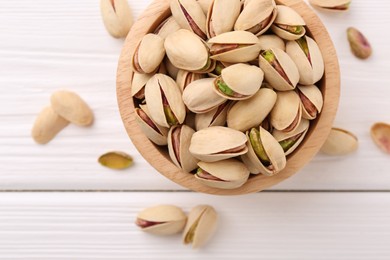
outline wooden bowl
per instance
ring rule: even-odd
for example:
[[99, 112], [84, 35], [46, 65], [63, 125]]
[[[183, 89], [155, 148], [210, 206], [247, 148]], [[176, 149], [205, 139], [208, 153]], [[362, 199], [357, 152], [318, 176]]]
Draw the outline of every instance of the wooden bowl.
[[322, 92], [324, 99], [323, 110], [317, 119], [313, 121], [304, 141], [296, 151], [288, 157], [287, 165], [285, 169], [277, 175], [269, 177], [260, 174], [251, 176], [247, 183], [241, 187], [233, 190], [225, 190], [208, 187], [195, 180], [193, 175], [183, 171], [171, 162], [167, 150], [153, 144], [142, 132], [135, 120], [134, 105], [131, 93], [132, 74], [131, 63], [131, 58], [137, 44], [144, 35], [152, 31], [164, 20], [170, 16], [169, 0], [155, 0], [144, 12], [133, 26], [126, 39], [119, 61], [117, 73], [117, 97], [121, 116], [127, 132], [133, 143], [144, 158], [156, 169], [167, 178], [189, 189], [204, 193], [224, 195], [233, 195], [257, 192], [270, 187], [288, 178], [300, 170], [317, 153], [329, 134], [338, 106], [340, 86], [340, 76], [337, 56], [334, 47], [325, 27], [315, 13], [301, 0], [279, 0], [278, 3], [292, 7], [302, 16], [307, 24], [308, 34], [315, 39], [323, 55], [325, 66], [325, 76], [318, 85]]

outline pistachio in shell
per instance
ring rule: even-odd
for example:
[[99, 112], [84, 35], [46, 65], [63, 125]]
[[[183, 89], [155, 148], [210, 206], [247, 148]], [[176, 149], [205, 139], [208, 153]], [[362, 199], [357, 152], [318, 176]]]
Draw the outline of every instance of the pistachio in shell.
[[200, 79], [192, 82], [184, 89], [182, 97], [184, 103], [191, 112], [198, 113], [205, 113], [210, 111], [227, 101], [227, 99], [216, 94], [213, 89], [213, 85], [214, 79], [212, 78], [203, 78], [205, 79]]
[[340, 128], [332, 128], [328, 137], [325, 142], [321, 148], [321, 152], [322, 152], [329, 155], [338, 156], [346, 155], [351, 153], [357, 150], [358, 146], [358, 139], [355, 135], [348, 131]]
[[258, 44], [258, 38], [252, 33], [244, 31], [235, 31], [223, 33], [212, 38], [207, 42], [210, 46], [211, 59], [232, 63], [248, 62], [253, 60], [257, 58], [259, 54], [260, 50], [260, 46]]
[[164, 44], [166, 51], [168, 57], [173, 66], [177, 68], [189, 71], [200, 73], [206, 73], [214, 70], [215, 65], [215, 61], [212, 61], [209, 56], [209, 51], [207, 45], [198, 37], [193, 33], [189, 31], [184, 29], [180, 29], [167, 37]]
[[292, 153], [300, 144], [303, 141], [308, 130], [310, 125], [309, 121], [306, 119], [302, 119], [299, 125], [294, 131], [288, 132], [287, 133], [282, 131], [276, 130], [273, 131], [272, 134], [279, 143], [283, 149], [285, 153], [286, 156]]
[[202, 10], [206, 16], [208, 12], [208, 11], [213, 0], [197, 0], [198, 4], [201, 6]]
[[192, 154], [197, 158], [202, 161], [209, 162], [213, 162], [222, 160], [230, 158], [244, 154], [248, 151], [246, 144], [247, 140], [245, 134], [239, 131], [230, 128], [219, 126], [213, 126], [198, 131], [192, 136], [191, 143], [189, 149]]
[[155, 29], [154, 33], [161, 37], [161, 38], [166, 39], [166, 38], [168, 35], [181, 29], [180, 25], [177, 23], [173, 16], [170, 16], [165, 20]]
[[371, 137], [372, 139], [379, 148], [384, 152], [388, 154], [390, 154], [390, 125], [382, 122], [378, 122], [380, 123], [375, 123], [371, 128]]
[[246, 135], [248, 139], [247, 145], [248, 149], [247, 153], [241, 156], [242, 161], [243, 161], [252, 174], [257, 174], [261, 173], [268, 176], [272, 176], [278, 173], [285, 168], [286, 164], [286, 157], [283, 149], [277, 140], [267, 131], [261, 127], [257, 128], [253, 128], [247, 131]]
[[301, 101], [302, 111], [302, 117], [306, 119], [312, 120], [316, 118], [319, 113], [321, 112], [323, 105], [323, 97], [321, 92], [318, 87], [314, 85], [306, 86], [302, 86], [298, 85], [296, 89]]
[[205, 78], [205, 74], [201, 74], [183, 70], [179, 70], [177, 74], [176, 81], [177, 84], [182, 92], [183, 92], [186, 87], [191, 83], [199, 79]]
[[319, 81], [322, 77], [324, 73], [324, 63], [322, 55], [320, 50], [316, 42], [311, 38], [307, 36], [304, 36], [294, 41], [287, 42], [286, 48], [286, 52], [291, 58], [295, 63], [298, 69], [300, 77], [298, 82], [303, 85], [312, 85]]
[[111, 169], [120, 170], [125, 169], [129, 167], [133, 164], [133, 158], [129, 155], [126, 153], [118, 151], [111, 151], [113, 152], [108, 152], [102, 155], [98, 158], [98, 161], [101, 165]]
[[235, 64], [223, 69], [220, 76], [217, 77], [214, 82], [214, 91], [219, 95], [227, 99], [232, 100], [242, 100], [247, 99], [254, 95], [258, 91], [261, 86], [264, 76], [264, 74], [262, 70], [256, 66], [246, 64], [242, 64], [238, 63], [240, 64]]
[[169, 154], [174, 164], [183, 169], [184, 171], [189, 172], [197, 168], [197, 164], [198, 160], [194, 157], [192, 155], [189, 151], [189, 149], [191, 138], [195, 131], [191, 128], [185, 125], [175, 126], [171, 127], [168, 136], [168, 148]]
[[228, 127], [238, 130], [243, 132], [253, 127], [259, 126], [268, 115], [276, 103], [277, 95], [275, 91], [271, 89], [267, 88], [261, 88], [255, 95], [250, 98], [246, 100], [240, 101], [234, 104], [229, 110], [227, 116], [227, 123]]
[[133, 77], [131, 85], [131, 95], [139, 100], [143, 100], [145, 97], [145, 86], [148, 81], [153, 75], [152, 73], [148, 74], [147, 74], [135, 72], [133, 73]]
[[261, 50], [265, 50], [275, 48], [281, 49], [281, 50], [285, 51], [286, 47], [285, 43], [283, 40], [283, 39], [276, 35], [271, 34], [269, 35], [262, 35], [258, 37], [258, 43], [260, 46]]
[[211, 38], [223, 33], [227, 32], [232, 31], [235, 23], [240, 13], [241, 7], [241, 0], [228, 0], [230, 1], [222, 0], [213, 0], [210, 5], [207, 16], [206, 23], [206, 29], [208, 38]]
[[129, 5], [127, 0], [100, 0], [100, 5], [101, 13], [106, 30], [115, 38], [122, 38], [126, 37], [133, 23], [133, 19], [132, 12]]
[[315, 7], [318, 7], [324, 10], [335, 11], [346, 11], [349, 9], [351, 2], [351, 0], [309, 0], [310, 4]]
[[165, 55], [164, 39], [157, 35], [149, 33], [142, 38], [135, 51], [132, 59], [133, 69], [139, 73], [151, 73], [155, 71], [158, 67], [162, 61]]
[[305, 26], [306, 24], [302, 17], [293, 9], [290, 7], [282, 5], [277, 5], [277, 16], [271, 28], [274, 33], [280, 37], [286, 40], [295, 40], [302, 37], [306, 32]]
[[294, 131], [298, 126], [301, 120], [302, 114], [302, 109], [299, 96], [295, 91], [289, 91], [285, 92], [277, 92], [277, 99], [273, 109], [270, 114], [270, 120], [272, 125], [275, 129], [283, 131], [288, 132]]
[[353, 27], [349, 27], [347, 30], [347, 35], [351, 50], [354, 55], [358, 58], [362, 59], [366, 59], [370, 57], [372, 53], [372, 49], [371, 45], [368, 40], [360, 31]]
[[198, 181], [205, 185], [215, 188], [224, 189], [233, 189], [241, 187], [244, 183], [248, 180], [250, 173], [247, 167], [241, 162], [235, 159], [227, 159], [222, 161], [212, 162], [198, 162], [198, 168], [195, 177]]
[[231, 103], [227, 102], [226, 102], [208, 112], [199, 114], [196, 114], [195, 119], [195, 126], [197, 131], [211, 126], [224, 126], [226, 122], [227, 114]]
[[258, 36], [262, 34], [268, 30], [274, 21], [277, 15], [276, 5], [274, 0], [245, 0], [244, 7], [236, 22], [234, 26], [234, 30], [238, 31], [239, 30], [248, 31]]
[[185, 29], [191, 31], [204, 40], [208, 39], [207, 38], [206, 31], [206, 17], [199, 3], [195, 0], [172, 0], [170, 3], [170, 8], [173, 16], [182, 29]]
[[188, 216], [188, 220], [184, 229], [183, 236], [183, 244], [192, 244], [192, 248], [195, 249], [204, 246], [213, 235], [217, 227], [218, 219], [218, 215], [214, 208], [208, 205], [199, 205], [193, 208], [192, 208]]
[[142, 210], [138, 215], [135, 224], [143, 231], [157, 235], [170, 235], [178, 233], [182, 231], [186, 224], [187, 217], [181, 209], [175, 206], [171, 205], [158, 205]]
[[182, 100], [180, 90], [174, 80], [168, 76], [161, 74], [155, 74], [147, 83], [145, 87], [145, 98], [150, 114], [150, 116], [158, 125], [169, 128], [170, 126], [183, 123], [185, 119], [186, 112], [184, 104]]
[[280, 91], [284, 91], [293, 90], [296, 86], [299, 80], [299, 72], [294, 62], [287, 53], [277, 48], [274, 48], [266, 50], [261, 50], [259, 58], [259, 67], [264, 71], [265, 79], [271, 86]]

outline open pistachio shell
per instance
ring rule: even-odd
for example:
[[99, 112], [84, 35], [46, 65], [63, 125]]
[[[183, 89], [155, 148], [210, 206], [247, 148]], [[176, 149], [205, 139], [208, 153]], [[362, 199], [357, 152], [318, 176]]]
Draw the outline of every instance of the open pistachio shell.
[[153, 34], [146, 34], [142, 39], [139, 44], [134, 53], [132, 60], [133, 69], [139, 73], [151, 73], [155, 71], [158, 67], [162, 61], [165, 55], [164, 40], [160, 36]]
[[276, 130], [273, 131], [272, 134], [282, 147], [284, 151], [286, 156], [292, 153], [300, 144], [303, 141], [306, 134], [309, 128], [310, 124], [308, 120], [303, 118], [297, 128], [293, 131], [289, 132], [287, 132]]
[[227, 159], [222, 161], [212, 162], [198, 162], [199, 167], [195, 176], [196, 179], [205, 185], [216, 188], [223, 189], [234, 189], [240, 187], [248, 180], [250, 173], [246, 166], [241, 162], [235, 159]]
[[189, 148], [192, 136], [195, 132], [193, 129], [185, 125], [180, 125], [178, 126], [174, 126], [169, 130], [168, 137], [168, 149], [170, 157], [174, 163], [176, 165], [181, 168], [186, 172], [190, 172], [196, 168], [197, 168], [197, 164], [198, 160], [189, 152]]
[[257, 174], [261, 173], [268, 176], [272, 176], [278, 173], [285, 168], [286, 164], [286, 157], [284, 153], [283, 149], [276, 139], [267, 131], [261, 127], [258, 128], [253, 128], [246, 133], [248, 141], [247, 144], [248, 149], [248, 153], [241, 156], [241, 158], [252, 174]]
[[290, 7], [282, 5], [277, 5], [277, 16], [271, 28], [274, 33], [280, 37], [286, 40], [295, 40], [305, 35], [306, 31], [305, 26], [306, 24], [302, 17], [294, 10]]
[[277, 90], [284, 91], [293, 90], [296, 86], [299, 80], [299, 72], [294, 62], [287, 53], [277, 48], [273, 48], [261, 51], [259, 58], [259, 66], [264, 72], [265, 76], [265, 80]]
[[302, 110], [301, 106], [300, 99], [297, 93], [293, 91], [289, 91], [285, 92], [277, 92], [277, 99], [273, 109], [270, 114], [270, 120], [272, 125], [275, 129], [283, 131], [288, 132], [294, 131], [298, 126], [301, 120], [302, 114]]
[[167, 37], [164, 44], [168, 58], [175, 67], [181, 69], [199, 73], [208, 72], [213, 70], [215, 65], [215, 61], [210, 60], [209, 55], [208, 48], [206, 44], [198, 37], [193, 33], [189, 31], [184, 29], [180, 29]]
[[144, 231], [150, 233], [158, 235], [170, 235], [175, 234], [182, 231], [186, 224], [187, 217], [181, 209], [175, 206], [171, 205], [160, 205], [148, 208], [147, 208], [140, 212], [138, 215], [135, 223]]
[[198, 114], [196, 114], [195, 119], [195, 126], [197, 131], [211, 126], [224, 126], [226, 122], [227, 114], [228, 109], [229, 111], [230, 103], [226, 102], [206, 113]]
[[213, 91], [213, 86], [214, 78], [205, 78], [194, 81], [187, 86], [183, 92], [182, 98], [185, 104], [189, 110], [195, 113], [205, 113], [210, 111], [217, 107], [226, 101], [226, 99], [220, 96]]
[[156, 34], [160, 36], [161, 38], [166, 39], [166, 38], [168, 35], [181, 29], [179, 24], [176, 21], [173, 16], [170, 16], [158, 26], [154, 32]]
[[172, 14], [176, 21], [180, 26], [182, 28], [191, 31], [197, 35], [204, 40], [207, 38], [206, 33], [206, 17], [199, 3], [195, 0], [172, 0], [170, 3], [170, 7]]
[[390, 125], [385, 123], [375, 123], [371, 128], [371, 136], [376, 145], [384, 152], [388, 154], [390, 154]]
[[274, 0], [246, 0], [244, 6], [243, 10], [239, 16], [235, 24], [234, 28], [236, 31], [240, 30], [252, 32], [254, 34], [258, 36], [262, 34], [267, 31], [270, 26], [271, 26], [277, 15], [276, 5]]
[[262, 70], [256, 66], [244, 64], [235, 64], [223, 69], [220, 76], [215, 79], [214, 84], [214, 91], [219, 95], [227, 99], [234, 100], [240, 100], [247, 99], [254, 95], [258, 91], [261, 86], [264, 76], [264, 74]]
[[164, 127], [168, 128], [173, 125], [180, 124], [185, 120], [186, 110], [182, 99], [180, 90], [174, 80], [168, 76], [161, 74], [155, 74], [147, 83], [145, 87], [145, 98], [150, 114], [151, 118], [158, 124]]
[[286, 48], [286, 52], [291, 58], [295, 63], [298, 69], [300, 77], [298, 82], [303, 85], [312, 85], [317, 82], [321, 79], [324, 73], [324, 63], [322, 55], [320, 50], [316, 42], [311, 38], [307, 36], [303, 36], [303, 37], [296, 40], [287, 42]]
[[349, 8], [351, 1], [352, 0], [309, 0], [310, 4], [316, 7], [318, 7], [325, 10], [334, 11], [347, 11]]
[[277, 95], [274, 90], [266, 88], [261, 88], [256, 94], [249, 99], [237, 102], [229, 110], [227, 116], [227, 123], [228, 127], [235, 129], [242, 132], [247, 130], [253, 127], [256, 127], [260, 125], [270, 112], [276, 103]]
[[234, 31], [232, 32], [227, 32], [214, 37], [209, 40], [208, 43], [210, 46], [211, 58], [217, 60], [225, 62], [235, 63], [244, 62], [248, 62], [253, 60], [257, 58], [260, 51], [260, 47], [258, 44], [258, 38], [253, 34], [249, 32], [243, 31]]
[[218, 218], [217, 213], [213, 207], [206, 205], [198, 205], [191, 210], [188, 216], [188, 220], [184, 229], [183, 234], [183, 244], [192, 244], [192, 248], [198, 248], [206, 244], [207, 241], [211, 238], [215, 231], [217, 226]]
[[285, 51], [286, 48], [285, 43], [283, 40], [283, 39], [276, 35], [262, 35], [258, 37], [258, 43], [260, 46], [261, 50], [265, 50], [275, 48], [281, 49], [281, 50]]
[[236, 130], [230, 128], [219, 126], [213, 126], [197, 131], [192, 137], [192, 138], [189, 150], [195, 157], [202, 161], [209, 162], [213, 162], [222, 160], [245, 154], [248, 150], [245, 144], [247, 140], [245, 134]]
[[209, 8], [207, 16], [207, 20], [206, 29], [208, 38], [211, 38], [223, 33], [227, 32], [232, 31], [237, 18], [239, 16], [241, 8], [241, 0], [228, 0], [230, 1], [222, 0], [213, 0]]
[[325, 153], [325, 154], [337, 156], [346, 155], [351, 153], [357, 150], [358, 146], [358, 139], [355, 135], [348, 131], [343, 129], [337, 128], [332, 128], [330, 133], [327, 139], [324, 144], [321, 148], [321, 152]]
[[196, 80], [200, 79], [205, 78], [205, 74], [203, 74], [195, 73], [183, 70], [179, 70], [177, 74], [176, 81], [177, 84], [182, 92], [183, 92], [186, 87], [191, 83]]
[[312, 120], [316, 118], [318, 113], [320, 113], [322, 109], [323, 105], [323, 97], [321, 92], [318, 87], [314, 85], [306, 86], [302, 86], [298, 85], [296, 89], [301, 101], [302, 111], [302, 117], [306, 119]]
[[149, 111], [147, 107], [147, 105], [140, 105], [140, 108], [136, 108], [135, 110], [135, 114], [136, 120], [140, 126], [144, 134], [154, 143], [158, 145], [167, 145], [168, 128], [160, 126], [155, 122], [151, 119]]
[[145, 90], [144, 88], [149, 79], [154, 75], [152, 73], [148, 74], [138, 73], [139, 72], [134, 72], [131, 87], [131, 95], [136, 98], [140, 100], [143, 100], [145, 97]]

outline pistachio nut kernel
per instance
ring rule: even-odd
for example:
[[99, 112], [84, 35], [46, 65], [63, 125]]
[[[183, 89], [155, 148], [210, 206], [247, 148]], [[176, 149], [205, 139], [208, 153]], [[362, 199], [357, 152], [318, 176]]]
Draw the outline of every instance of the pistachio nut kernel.
[[136, 49], [132, 59], [133, 65], [134, 70], [140, 73], [151, 73], [157, 70], [157, 69], [161, 63], [165, 56], [164, 39], [157, 35], [149, 33], [144, 36], [138, 45]]
[[125, 169], [129, 167], [133, 164], [133, 158], [129, 155], [123, 152], [117, 151], [112, 151], [114, 152], [109, 152], [102, 155], [98, 158], [98, 161], [101, 165], [111, 169], [120, 170]]
[[270, 160], [263, 146], [260, 136], [260, 132], [256, 128], [252, 128], [249, 132], [249, 138], [251, 145], [257, 156], [260, 160], [266, 167], [270, 166]]
[[142, 231], [158, 235], [170, 235], [175, 234], [182, 231], [185, 226], [187, 218], [183, 211], [179, 208], [175, 206], [171, 205], [158, 205], [142, 210], [138, 215], [136, 219], [135, 224], [142, 229]]
[[154, 143], [158, 145], [167, 145], [167, 141], [168, 129], [164, 127], [157, 125], [150, 117], [149, 111], [147, 107], [147, 105], [140, 105], [140, 108], [135, 108], [135, 114], [137, 123], [139, 124], [144, 134]]
[[308, 120], [304, 119], [302, 119], [298, 127], [293, 131], [288, 133], [281, 131], [277, 130], [273, 131], [273, 133], [272, 134], [279, 143], [283, 149], [284, 151], [286, 156], [292, 153], [300, 144], [303, 140], [309, 128], [310, 124]]
[[371, 136], [376, 145], [384, 152], [388, 154], [390, 154], [390, 125], [385, 123], [379, 122], [380, 123], [375, 123], [371, 128]]
[[325, 10], [336, 11], [346, 11], [349, 9], [351, 2], [351, 0], [309, 0], [310, 4], [315, 7], [318, 7]]
[[227, 1], [223, 0], [213, 0], [210, 5], [207, 16], [207, 20], [206, 29], [208, 38], [211, 38], [223, 33], [227, 32], [232, 31], [235, 23], [240, 13], [241, 7], [241, 0], [231, 0]]
[[362, 59], [366, 59], [370, 57], [372, 53], [372, 49], [371, 45], [367, 39], [360, 31], [355, 28], [351, 27], [347, 28], [347, 33], [348, 39], [352, 53], [358, 58]]
[[332, 128], [330, 133], [327, 139], [321, 148], [321, 152], [322, 152], [329, 155], [337, 156], [341, 156], [349, 154], [357, 150], [358, 146], [358, 139], [355, 135], [348, 131], [340, 128]]
[[295, 40], [303, 36], [306, 32], [305, 26], [306, 24], [302, 17], [293, 9], [290, 7], [282, 5], [277, 5], [277, 16], [271, 28], [274, 33], [280, 37], [286, 40]]

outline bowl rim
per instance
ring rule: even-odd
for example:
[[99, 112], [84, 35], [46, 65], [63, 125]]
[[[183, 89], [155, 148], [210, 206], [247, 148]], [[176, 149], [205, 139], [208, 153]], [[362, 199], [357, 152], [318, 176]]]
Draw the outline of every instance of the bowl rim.
[[289, 6], [299, 13], [304, 19], [308, 30], [317, 43], [323, 55], [325, 70], [321, 88], [324, 100], [323, 109], [318, 118], [311, 123], [311, 127], [304, 141], [293, 154], [289, 155], [285, 169], [276, 175], [270, 177], [261, 174], [253, 176], [240, 188], [229, 190], [219, 189], [206, 186], [195, 180], [192, 174], [183, 171], [172, 162], [167, 154], [161, 153], [161, 149], [155, 145], [144, 135], [135, 119], [134, 104], [131, 94], [131, 84], [133, 72], [131, 66], [131, 58], [137, 44], [143, 36], [154, 28], [170, 15], [169, 4], [170, 0], [154, 0], [134, 24], [126, 39], [121, 52], [118, 64], [116, 85], [118, 105], [122, 120], [128, 135], [139, 152], [156, 170], [169, 179], [186, 188], [199, 192], [218, 195], [236, 195], [257, 192], [275, 185], [295, 174], [315, 156], [328, 136], [337, 112], [340, 94], [340, 70], [337, 55], [332, 41], [325, 27], [317, 15], [307, 4], [300, 0], [277, 0], [275, 3]]

